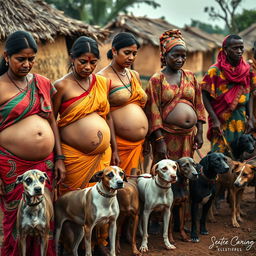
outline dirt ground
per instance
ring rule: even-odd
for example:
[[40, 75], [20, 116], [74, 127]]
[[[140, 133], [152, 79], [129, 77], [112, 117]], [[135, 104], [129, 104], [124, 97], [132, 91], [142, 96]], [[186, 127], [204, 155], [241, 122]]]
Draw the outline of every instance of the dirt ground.
[[[241, 207], [243, 211], [247, 214], [240, 228], [233, 228], [231, 225], [231, 212], [227, 203], [223, 202], [219, 211], [219, 213], [216, 217], [217, 223], [208, 223], [207, 228], [208, 226], [209, 235], [205, 236], [200, 236], [200, 243], [182, 242], [178, 233], [174, 233], [174, 237], [176, 244], [177, 250], [167, 251], [164, 247], [162, 236], [149, 235], [149, 253], [144, 254], [148, 256], [227, 256], [256, 256], [256, 201], [254, 197], [254, 187], [247, 187], [245, 191]], [[131, 255], [130, 249], [130, 245], [123, 243], [121, 245], [121, 252], [120, 256], [126, 256]], [[202, 155], [205, 155], [209, 150], [209, 143], [205, 137], [205, 143], [201, 151]], [[1, 224], [0, 227], [0, 245], [1, 243], [2, 233]], [[139, 247], [141, 240], [138, 236], [137, 241]], [[199, 159], [195, 152], [195, 160], [199, 161]], [[213, 246], [213, 241], [214, 241], [220, 245]], [[190, 229], [190, 223], [187, 223], [186, 227]], [[0, 214], [0, 223], [2, 223], [1, 218], [1, 211]], [[240, 243], [246, 245], [237, 245]]]

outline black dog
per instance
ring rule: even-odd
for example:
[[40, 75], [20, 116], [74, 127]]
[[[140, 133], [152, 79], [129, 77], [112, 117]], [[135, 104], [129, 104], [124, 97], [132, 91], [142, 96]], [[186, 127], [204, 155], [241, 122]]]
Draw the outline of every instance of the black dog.
[[255, 140], [251, 134], [243, 134], [237, 138], [231, 143], [231, 147], [234, 158], [233, 160], [239, 161], [243, 161], [244, 159], [244, 153], [247, 153], [252, 154], [255, 149]]
[[199, 242], [197, 231], [197, 226], [196, 222], [197, 222], [199, 203], [203, 203], [202, 209], [202, 213], [200, 221], [200, 233], [204, 235], [208, 234], [206, 227], [206, 219], [210, 206], [211, 208], [212, 201], [215, 195], [215, 183], [217, 174], [221, 174], [225, 173], [229, 171], [229, 167], [226, 161], [227, 160], [224, 154], [220, 153], [208, 153], [200, 162], [201, 167], [202, 165], [201, 171], [197, 180], [190, 180], [190, 188], [191, 210], [191, 236], [192, 242]]

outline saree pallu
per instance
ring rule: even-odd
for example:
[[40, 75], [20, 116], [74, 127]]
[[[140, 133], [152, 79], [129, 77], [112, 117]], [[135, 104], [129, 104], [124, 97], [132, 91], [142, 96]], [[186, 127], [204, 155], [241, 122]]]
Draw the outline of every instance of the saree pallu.
[[130, 175], [131, 173], [131, 169], [134, 168], [139, 168], [139, 165], [142, 160], [143, 162], [142, 155], [142, 146], [144, 142], [144, 139], [140, 140], [141, 141], [132, 142], [116, 136], [116, 140], [120, 159], [121, 162], [119, 166], [121, 168], [124, 170], [126, 175]]
[[[124, 170], [127, 175], [130, 175], [131, 169], [134, 168], [138, 168], [140, 164], [143, 160], [142, 151], [142, 146], [144, 142], [144, 139], [135, 142], [129, 141], [119, 137], [120, 136], [116, 136], [116, 139], [118, 151], [121, 162], [119, 166]], [[131, 77], [131, 83], [132, 93], [129, 99], [125, 104], [118, 106], [111, 106], [111, 111], [113, 111], [121, 108], [129, 104], [136, 104], [142, 108], [144, 108], [145, 105], [147, 100], [147, 96], [141, 86], [141, 82], [138, 79], [135, 73], [131, 70], [130, 69]]]
[[[64, 180], [62, 184], [60, 184], [59, 189], [60, 194], [62, 195], [66, 193], [78, 189], [82, 189], [94, 185], [94, 183], [89, 183], [92, 176], [99, 171], [103, 170], [106, 167], [110, 165], [111, 153], [111, 148], [108, 142], [103, 140], [99, 146], [95, 150], [89, 154], [85, 154], [82, 152], [66, 144], [62, 143], [62, 151], [66, 158], [64, 162], [66, 169], [66, 175]], [[106, 147], [108, 148], [104, 151], [102, 149]]]
[[[18, 246], [17, 237], [16, 223], [18, 206], [20, 201], [22, 197], [23, 189], [21, 184], [15, 187], [15, 183], [18, 176], [23, 174], [26, 171], [30, 169], [38, 169], [48, 174], [51, 183], [52, 181], [53, 158], [53, 154], [51, 154], [46, 158], [40, 161], [28, 161], [20, 159], [12, 154], [4, 148], [0, 147], [0, 176], [4, 183], [5, 187], [5, 195], [1, 196], [0, 204], [2, 210], [4, 214], [3, 223], [3, 229], [4, 237], [3, 244], [1, 250], [1, 256], [19, 256], [20, 254]], [[40, 256], [40, 241], [35, 237], [28, 236], [27, 241], [27, 255]], [[47, 256], [55, 256], [55, 248], [53, 238], [53, 221], [51, 224], [51, 230], [48, 248], [47, 252]], [[50, 190], [52, 190], [52, 186], [46, 183], [46, 187]]]
[[[193, 127], [189, 129], [184, 129], [174, 125], [170, 125], [164, 124], [164, 128], [162, 130], [162, 134], [167, 147], [168, 154], [168, 158], [173, 160], [177, 160], [182, 157], [193, 157], [194, 152], [193, 148], [194, 138], [197, 130], [196, 126]], [[153, 143], [153, 153], [155, 150], [155, 143]], [[162, 159], [154, 159], [154, 162], [157, 162]]]

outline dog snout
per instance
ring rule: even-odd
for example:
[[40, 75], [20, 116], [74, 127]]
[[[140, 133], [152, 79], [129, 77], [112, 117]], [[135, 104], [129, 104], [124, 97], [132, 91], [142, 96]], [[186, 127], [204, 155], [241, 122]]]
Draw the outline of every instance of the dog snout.
[[177, 176], [175, 175], [170, 175], [171, 180], [172, 182], [176, 182], [177, 180]]
[[192, 174], [192, 178], [195, 180], [196, 179], [198, 179], [199, 175], [197, 172], [193, 172]]
[[123, 188], [124, 184], [125, 183], [121, 180], [118, 180], [117, 183], [117, 187], [119, 188]]
[[40, 187], [35, 187], [34, 190], [35, 194], [39, 195], [42, 194], [42, 188]]
[[243, 186], [239, 183], [241, 182], [236, 181], [235, 183], [234, 181], [234, 186], [237, 187], [241, 187]]

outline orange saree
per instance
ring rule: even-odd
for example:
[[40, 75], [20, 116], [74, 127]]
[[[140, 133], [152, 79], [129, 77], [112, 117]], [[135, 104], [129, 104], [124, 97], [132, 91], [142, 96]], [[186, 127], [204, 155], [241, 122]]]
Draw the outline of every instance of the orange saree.
[[[92, 152], [86, 154], [62, 142], [62, 151], [66, 158], [65, 162], [66, 170], [66, 177], [62, 184], [60, 184], [60, 195], [76, 189], [88, 187], [90, 178], [97, 172], [103, 169], [110, 164], [111, 154], [110, 142], [104, 134], [101, 144]], [[60, 114], [60, 118], [58, 122], [58, 127], [63, 127], [82, 118], [91, 113], [96, 113], [105, 119], [109, 111], [109, 105], [107, 97], [109, 89], [107, 79], [101, 76], [97, 75], [94, 78], [94, 83], [89, 92], [85, 92], [81, 97], [77, 97], [77, 100], [72, 99], [71, 104], [66, 107]]]
[[[139, 166], [140, 159], [142, 159], [142, 146], [144, 142], [144, 139], [139, 141], [134, 142], [126, 140], [117, 136], [116, 137], [116, 141], [121, 162], [120, 167], [124, 170], [127, 175], [130, 175], [131, 169], [134, 168], [138, 168]], [[146, 102], [146, 95], [143, 89], [142, 89], [140, 81], [137, 78], [134, 72], [130, 70], [131, 76], [131, 82], [132, 94], [128, 101], [125, 104], [117, 106], [111, 106], [111, 111], [121, 108], [129, 104], [136, 104], [143, 108], [145, 106]]]

